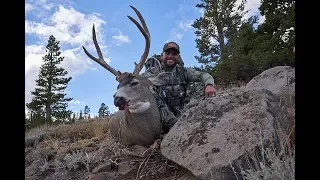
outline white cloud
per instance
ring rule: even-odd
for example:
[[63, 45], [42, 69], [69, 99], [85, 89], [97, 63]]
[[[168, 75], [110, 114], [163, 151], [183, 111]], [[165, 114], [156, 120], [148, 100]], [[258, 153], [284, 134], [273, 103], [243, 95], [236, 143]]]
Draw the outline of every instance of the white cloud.
[[87, 15], [78, 12], [72, 8], [68, 9], [60, 5], [58, 9], [49, 19], [49, 23], [40, 22], [36, 22], [28, 20], [25, 21], [25, 32], [28, 34], [34, 34], [39, 37], [42, 41], [46, 41], [50, 35], [54, 35], [62, 44], [79, 45], [88, 43], [92, 43], [92, 26], [94, 22], [98, 41], [102, 41], [103, 34], [101, 30], [101, 26], [106, 23], [99, 17], [100, 15], [96, 13]]
[[182, 20], [178, 21], [178, 27], [174, 28], [172, 28], [172, 29], [169, 36], [171, 37], [165, 42], [173, 41], [177, 41], [183, 38], [185, 32], [186, 32], [190, 29], [192, 28], [193, 20], [189, 19], [182, 18]]
[[33, 7], [31, 4], [27, 3], [25, 5], [25, 14], [28, 14], [26, 13], [30, 11], [34, 8]]
[[87, 50], [95, 56], [96, 52], [92, 40], [92, 26], [94, 22], [99, 44], [107, 63], [110, 63], [110, 58], [106, 57], [107, 51], [107, 45], [103, 43], [104, 35], [102, 26], [107, 23], [101, 19], [100, 15], [96, 13], [90, 14], [84, 14], [72, 8], [67, 8], [62, 5], [48, 4], [49, 3], [44, 4], [47, 0], [42, 0], [40, 1], [35, 1], [33, 5], [30, 1], [26, 8], [26, 12], [30, 13], [42, 7], [43, 12], [47, 12], [54, 7], [57, 7], [56, 11], [45, 19], [41, 19], [40, 21], [33, 21], [29, 19], [26, 19], [25, 24], [25, 33], [28, 38], [28, 35], [36, 36], [40, 40], [35, 44], [30, 44], [26, 38], [25, 54], [25, 81], [26, 85], [25, 90], [25, 102], [28, 103], [32, 99], [30, 91], [33, 91], [36, 86], [35, 79], [38, 79], [39, 68], [43, 62], [42, 57], [46, 54], [45, 47], [47, 45], [47, 41], [50, 35], [54, 35], [57, 40], [60, 41], [61, 55], [65, 57], [63, 62], [60, 65], [68, 71], [68, 76], [76, 76], [88, 70], [95, 70], [92, 66], [92, 60], [87, 57], [82, 49], [81, 45], [85, 46]]
[[191, 28], [193, 27], [191, 25], [193, 24], [193, 20], [189, 19], [190, 20], [181, 20], [179, 23], [179, 28], [184, 31], [186, 31]]
[[[42, 18], [43, 19], [47, 18], [50, 14], [50, 12], [49, 11], [53, 9], [53, 8], [57, 6], [57, 3], [70, 4], [69, 0], [67, 0], [59, 2], [59, 0], [50, 0], [50, 2], [47, 1], [49, 0], [26, 0], [25, 7], [26, 5], [26, 14], [29, 13], [34, 15], [38, 18]], [[31, 9], [29, 8], [32, 7]]]
[[178, 5], [178, 10], [177, 11], [181, 14], [185, 14], [193, 11], [194, 10], [194, 6], [187, 5], [185, 1], [184, 3]]
[[80, 103], [84, 104], [84, 103], [78, 100], [74, 100], [74, 99], [70, 101], [69, 104], [75, 104], [73, 105], [82, 104]]
[[262, 24], [265, 20], [265, 16], [260, 16], [258, 22], [258, 24]]
[[118, 31], [118, 35], [116, 35], [112, 36], [113, 41], [111, 41], [115, 44], [117, 45], [115, 46], [119, 46], [125, 43], [130, 43], [131, 41], [128, 36], [122, 34], [122, 33], [119, 29]]
[[[259, 9], [258, 9], [261, 4], [261, 0], [247, 0], [247, 3], [245, 5], [245, 9], [244, 9], [245, 11], [249, 10], [249, 11], [243, 18], [243, 19], [247, 19], [252, 16], [255, 15], [259, 15], [259, 24], [263, 23], [265, 19], [265, 17], [264, 16], [260, 16], [260, 12]], [[239, 4], [241, 1], [242, 0], [238, 0], [237, 3]]]
[[[246, 20], [250, 17], [254, 15], [258, 15], [259, 17], [259, 24], [263, 23], [265, 19], [265, 17], [260, 15], [260, 13], [259, 9], [258, 9], [261, 4], [261, 0], [247, 0], [247, 3], [245, 5], [244, 11], [248, 11], [249, 12], [245, 14], [242, 20], [246, 19]], [[200, 15], [202, 17], [204, 14], [204, 9], [202, 8], [197, 8], [195, 7]], [[236, 2], [236, 6], [237, 8], [240, 4], [242, 0], [237, 0]]]
[[199, 8], [199, 12], [201, 17], [205, 16], [204, 15], [205, 10], [203, 8]]
[[183, 39], [181, 38], [185, 35], [183, 33], [176, 28], [174, 28], [171, 30], [170, 37], [166, 42], [173, 41], [179, 41], [177, 40]]

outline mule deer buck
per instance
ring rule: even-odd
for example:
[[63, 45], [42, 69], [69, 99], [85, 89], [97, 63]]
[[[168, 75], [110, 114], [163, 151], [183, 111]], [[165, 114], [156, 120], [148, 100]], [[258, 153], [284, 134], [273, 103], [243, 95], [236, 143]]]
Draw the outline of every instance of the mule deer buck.
[[146, 43], [144, 52], [138, 64], [135, 63], [135, 68], [132, 74], [127, 72], [123, 73], [112, 68], [105, 62], [101, 51], [97, 41], [94, 25], [92, 31], [93, 41], [99, 57], [98, 59], [93, 56], [82, 46], [86, 55], [116, 76], [120, 76], [119, 83], [117, 89], [117, 91], [114, 96], [114, 103], [119, 109], [109, 121], [109, 131], [112, 137], [124, 145], [139, 145], [148, 147], [153, 144], [156, 140], [160, 138], [161, 130], [161, 122], [160, 115], [157, 103], [151, 88], [155, 85], [162, 85], [166, 77], [166, 73], [160, 74], [158, 76], [150, 77], [139, 77], [139, 73], [143, 66], [148, 55], [150, 47], [150, 36], [149, 31], [143, 18], [139, 11], [131, 5], [130, 7], [134, 10], [141, 22], [142, 26], [134, 19], [128, 15], [128, 17], [138, 28], [145, 38]]

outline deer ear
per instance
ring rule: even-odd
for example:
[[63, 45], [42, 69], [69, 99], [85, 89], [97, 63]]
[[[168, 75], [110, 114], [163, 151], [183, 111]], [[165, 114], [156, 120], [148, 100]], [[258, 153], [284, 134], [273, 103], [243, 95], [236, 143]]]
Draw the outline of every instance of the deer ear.
[[172, 72], [162, 72], [155, 76], [149, 77], [148, 78], [152, 83], [152, 84], [157, 86], [161, 86], [165, 84], [169, 81], [170, 81], [172, 76]]

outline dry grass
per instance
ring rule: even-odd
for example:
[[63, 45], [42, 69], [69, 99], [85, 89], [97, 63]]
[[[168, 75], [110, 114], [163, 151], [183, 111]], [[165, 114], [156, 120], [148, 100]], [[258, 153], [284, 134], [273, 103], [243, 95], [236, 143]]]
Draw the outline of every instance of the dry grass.
[[246, 83], [242, 81], [238, 81], [240, 82], [231, 83], [227, 85], [222, 84], [218, 84], [214, 85], [216, 86], [217, 93], [222, 92], [228, 91], [236, 89], [243, 88], [246, 86]]
[[101, 120], [97, 119], [91, 119], [93, 120], [85, 121], [77, 121], [73, 124], [67, 124], [53, 125], [51, 126], [46, 124], [36, 128], [34, 128], [30, 130], [26, 133], [26, 137], [31, 137], [38, 136], [41, 134], [45, 134], [48, 136], [47, 137], [59, 139], [64, 139], [68, 138], [76, 140], [83, 139], [100, 138], [105, 135], [108, 129], [108, 119]]
[[93, 119], [88, 121], [78, 121], [73, 124], [50, 125], [44, 125], [32, 129], [26, 133], [26, 141], [30, 142], [33, 141], [30, 146], [26, 148], [26, 166], [30, 165], [32, 163], [36, 163], [38, 159], [40, 161], [40, 172], [50, 169], [59, 169], [66, 166], [69, 169], [75, 169], [81, 166], [78, 164], [86, 165], [89, 161], [87, 152], [93, 151], [100, 147], [96, 146], [108, 135], [108, 119]]

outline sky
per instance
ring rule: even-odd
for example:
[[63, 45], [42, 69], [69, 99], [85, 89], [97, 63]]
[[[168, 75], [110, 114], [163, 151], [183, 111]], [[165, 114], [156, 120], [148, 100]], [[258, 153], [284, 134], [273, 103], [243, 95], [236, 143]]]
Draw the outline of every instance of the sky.
[[[192, 66], [199, 65], [194, 56], [199, 55], [196, 47], [194, 29], [191, 25], [195, 20], [203, 15], [204, 12], [194, 6], [201, 0], [190, 1], [192, 0], [170, 0], [154, 1], [138, 0], [133, 1], [127, 0], [115, 0], [111, 1], [101, 0], [25, 0], [25, 103], [29, 103], [32, 98], [31, 91], [34, 91], [36, 85], [35, 81], [38, 77], [39, 69], [42, 63], [42, 57], [46, 54], [45, 49], [49, 36], [53, 34], [60, 43], [61, 50], [64, 60], [60, 65], [68, 71], [68, 76], [72, 76], [72, 80], [69, 83], [65, 92], [67, 96], [74, 98], [69, 104], [68, 109], [78, 113], [81, 109], [82, 111], [87, 104], [90, 109], [92, 115], [97, 115], [101, 103], [105, 103], [113, 113], [118, 110], [113, 104], [113, 95], [116, 91], [117, 82], [114, 75], [86, 56], [81, 46], [84, 45], [91, 54], [98, 57], [92, 41], [92, 25], [95, 24], [98, 42], [103, 53], [104, 58], [110, 66], [122, 72], [132, 72], [134, 68], [134, 62], [138, 62], [144, 50], [145, 44], [145, 39], [136, 26], [127, 18], [127, 14], [140, 22], [135, 13], [128, 5], [131, 5], [137, 8], [141, 13], [145, 20], [149, 30], [151, 38], [151, 45], [149, 53], [149, 57], [154, 54], [160, 54], [165, 43], [173, 40], [179, 44], [182, 58], [186, 66]], [[246, 19], [253, 15], [259, 15], [259, 10], [260, 0], [248, 0], [245, 9], [249, 11], [244, 18]], [[260, 23], [264, 21], [264, 17], [260, 17]]]

